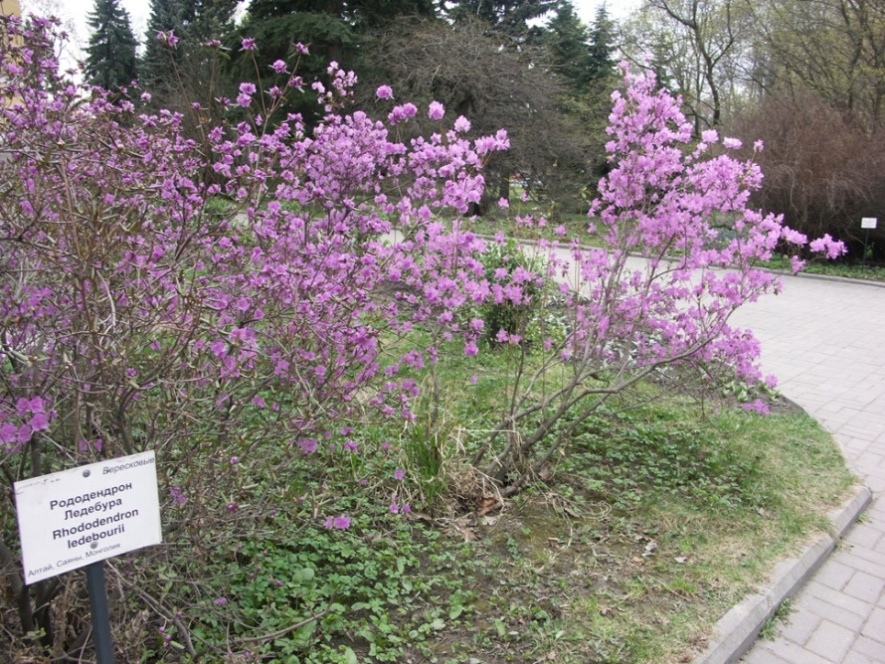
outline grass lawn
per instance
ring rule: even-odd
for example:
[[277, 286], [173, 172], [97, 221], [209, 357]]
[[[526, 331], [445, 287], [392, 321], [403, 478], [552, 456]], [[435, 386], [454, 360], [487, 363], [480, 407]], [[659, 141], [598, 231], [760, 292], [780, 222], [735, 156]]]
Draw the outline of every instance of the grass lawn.
[[[867, 265], [856, 263], [821, 261], [812, 261], [807, 264], [803, 270], [804, 273], [868, 281], [885, 282], [885, 267], [878, 265]], [[770, 269], [790, 271], [789, 258], [782, 256], [777, 256], [764, 266]]]

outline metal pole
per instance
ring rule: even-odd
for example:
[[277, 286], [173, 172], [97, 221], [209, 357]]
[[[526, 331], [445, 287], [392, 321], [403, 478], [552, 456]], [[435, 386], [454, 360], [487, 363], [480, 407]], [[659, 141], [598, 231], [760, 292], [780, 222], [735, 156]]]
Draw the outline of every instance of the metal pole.
[[93, 631], [93, 636], [98, 664], [113, 664], [113, 647], [110, 627], [109, 612], [105, 581], [104, 562], [99, 561], [86, 566], [87, 587], [90, 599]]
[[868, 251], [869, 233], [869, 229], [866, 229], [865, 234], [864, 250], [862, 260], [862, 266], [865, 267], [866, 265], [866, 259]]

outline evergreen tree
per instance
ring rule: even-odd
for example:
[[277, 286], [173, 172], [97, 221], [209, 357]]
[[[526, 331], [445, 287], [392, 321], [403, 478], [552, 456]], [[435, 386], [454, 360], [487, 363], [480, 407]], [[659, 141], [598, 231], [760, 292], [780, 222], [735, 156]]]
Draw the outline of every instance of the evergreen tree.
[[248, 9], [248, 18], [258, 20], [277, 19], [297, 13], [325, 15], [331, 19], [344, 20], [360, 30], [364, 27], [376, 27], [400, 16], [411, 15], [427, 17], [434, 14], [434, 2], [430, 0], [352, 0], [346, 3], [339, 0], [251, 0]]
[[95, 0], [94, 10], [87, 17], [89, 27], [92, 31], [87, 49], [85, 76], [89, 82], [109, 90], [128, 85], [136, 78], [136, 50], [137, 42], [132, 31], [128, 12], [119, 5], [120, 0]]
[[312, 57], [307, 66], [323, 71], [329, 60], [335, 60], [349, 68], [354, 66], [353, 59], [356, 53], [358, 37], [370, 28], [377, 28], [400, 16], [432, 17], [436, 14], [433, 0], [353, 0], [345, 3], [340, 0], [251, 0], [248, 7], [247, 20], [241, 31], [244, 36], [255, 37], [260, 46], [262, 61], [272, 62], [277, 59], [286, 60], [291, 54], [291, 46], [298, 42], [309, 44]]
[[590, 36], [586, 26], [577, 15], [570, 0], [562, 0], [557, 7], [555, 14], [548, 24], [546, 41], [549, 49], [555, 71], [560, 74], [568, 88], [575, 94], [581, 94], [587, 91], [594, 78], [595, 64], [589, 44]]
[[[274, 81], [269, 66], [278, 59], [291, 64], [295, 61], [294, 44], [301, 43], [309, 46], [309, 55], [298, 55], [298, 73], [306, 80], [324, 77], [329, 61], [336, 61], [345, 69], [359, 72], [374, 63], [367, 63], [361, 59], [361, 45], [365, 44], [373, 30], [380, 29], [395, 19], [401, 17], [431, 18], [435, 16], [435, 2], [430, 0], [274, 0], [251, 0], [247, 10], [247, 18], [227, 44], [233, 52], [239, 49], [239, 37], [253, 37], [259, 46], [255, 55], [265, 85], [285, 84], [287, 76], [280, 76]], [[292, 97], [279, 113], [300, 112], [310, 122], [319, 108], [311, 95]], [[250, 58], [233, 57], [231, 61], [235, 80], [255, 80], [257, 70]]]
[[529, 28], [528, 22], [533, 19], [540, 18], [557, 8], [558, 0], [456, 0], [454, 7], [450, 9], [449, 14], [456, 19], [472, 16], [486, 21], [499, 31], [518, 38], [532, 38], [541, 32]]
[[606, 5], [602, 4], [598, 7], [590, 33], [589, 43], [590, 61], [590, 78], [595, 81], [601, 81], [610, 77], [615, 71], [614, 53], [616, 49], [616, 33], [615, 24], [609, 17]]
[[[199, 52], [203, 43], [214, 38], [220, 38], [231, 29], [233, 15], [238, 0], [151, 0], [151, 10], [147, 30], [145, 51], [140, 63], [140, 81], [153, 92], [159, 92], [170, 85], [173, 67], [182, 73], [183, 63], [188, 62], [188, 69], [197, 70], [200, 64]], [[159, 39], [158, 34], [172, 31], [179, 42], [171, 49]]]

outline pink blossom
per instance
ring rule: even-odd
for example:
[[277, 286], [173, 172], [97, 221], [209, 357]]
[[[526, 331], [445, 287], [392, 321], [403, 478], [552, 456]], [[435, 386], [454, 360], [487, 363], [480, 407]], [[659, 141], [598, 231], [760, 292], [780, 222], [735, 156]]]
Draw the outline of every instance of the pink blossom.
[[298, 441], [298, 445], [304, 454], [312, 454], [316, 451], [318, 446], [318, 442], [316, 439], [308, 438], [303, 438]]
[[388, 116], [388, 121], [394, 125], [406, 120], [414, 117], [417, 113], [417, 107], [411, 103], [407, 103], [403, 105], [394, 107]]
[[345, 530], [350, 527], [351, 521], [349, 517], [345, 515], [334, 517], [328, 516], [324, 523], [324, 528], [329, 529]]
[[376, 96], [378, 99], [387, 100], [393, 99], [393, 92], [392, 88], [388, 85], [382, 85], [377, 88], [376, 92]]
[[187, 501], [187, 497], [183, 493], [179, 485], [175, 485], [170, 488], [170, 496], [174, 504], [178, 507], [184, 506]]
[[429, 106], [428, 113], [428, 117], [432, 120], [441, 120], [445, 113], [445, 109], [442, 103], [436, 101], [432, 101]]
[[173, 29], [168, 31], [160, 31], [156, 33], [156, 39], [161, 43], [170, 47], [175, 47], [179, 40], [177, 36], [175, 35]]
[[255, 39], [251, 37], [246, 37], [241, 40], [241, 51], [246, 51], [248, 52], [257, 50], [257, 44]]
[[31, 417], [27, 425], [35, 432], [48, 430], [49, 426], [49, 419], [46, 413], [42, 412], [38, 412]]
[[840, 241], [836, 241], [828, 234], [825, 235], [812, 241], [809, 246], [812, 252], [821, 253], [825, 252], [829, 259], [834, 259], [846, 253], [847, 249], [844, 243]]

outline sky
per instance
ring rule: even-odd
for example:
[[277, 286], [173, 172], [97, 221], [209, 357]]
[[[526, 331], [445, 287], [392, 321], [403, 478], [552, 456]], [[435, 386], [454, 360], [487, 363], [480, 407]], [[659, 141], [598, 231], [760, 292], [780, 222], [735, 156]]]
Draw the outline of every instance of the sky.
[[[86, 17], [92, 10], [94, 4], [93, 0], [20, 0], [24, 12], [46, 13], [42, 10], [48, 9], [70, 24], [68, 28], [77, 34], [73, 41], [83, 44], [88, 40], [89, 34]], [[605, 3], [613, 19], [624, 19], [639, 7], [641, 0], [571, 0], [582, 20], [588, 24], [592, 23], [598, 5]], [[143, 39], [147, 24], [150, 4], [149, 0], [122, 0], [122, 5], [129, 13], [133, 31], [138, 39]]]

